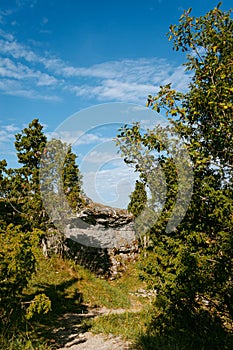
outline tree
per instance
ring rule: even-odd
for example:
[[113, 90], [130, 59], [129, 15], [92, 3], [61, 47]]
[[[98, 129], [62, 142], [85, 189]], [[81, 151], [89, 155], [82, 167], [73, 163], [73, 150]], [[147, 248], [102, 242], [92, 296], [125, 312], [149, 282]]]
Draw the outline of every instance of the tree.
[[73, 208], [77, 208], [83, 205], [83, 200], [81, 195], [83, 194], [82, 187], [81, 189], [82, 183], [82, 177], [80, 173], [79, 169], [76, 163], [76, 159], [78, 157], [72, 152], [71, 147], [69, 144], [68, 149], [68, 150], [66, 154], [64, 163], [62, 171], [63, 187], [63, 189], [70, 204]]
[[5, 200], [6, 188], [6, 182], [5, 175], [7, 171], [6, 169], [7, 163], [5, 160], [1, 160], [3, 161], [0, 161], [0, 224], [3, 224], [5, 220], [6, 214], [6, 208], [5, 210], [6, 204]]
[[3, 324], [9, 321], [12, 312], [18, 313], [17, 312], [20, 308], [19, 304], [23, 289], [25, 288], [31, 275], [35, 270], [35, 260], [31, 247], [29, 234], [26, 234], [21, 231], [20, 226], [16, 227], [9, 225], [7, 229], [0, 232], [1, 247], [0, 262], [1, 285], [0, 304], [0, 323]]
[[135, 216], [137, 216], [141, 213], [144, 208], [147, 201], [147, 194], [145, 189], [145, 185], [143, 182], [136, 180], [135, 188], [131, 195], [130, 196], [130, 202], [128, 206], [128, 210]]
[[15, 143], [15, 147], [17, 152], [18, 162], [23, 165], [20, 169], [20, 173], [27, 189], [33, 193], [39, 192], [39, 177], [40, 159], [47, 141], [47, 139], [43, 132], [43, 126], [40, 124], [38, 119], [34, 119], [27, 128], [24, 128], [22, 132], [15, 135], [16, 140]]
[[40, 186], [41, 192], [46, 209], [51, 217], [57, 217], [58, 220], [64, 220], [65, 216], [73, 209], [77, 209], [83, 205], [81, 182], [82, 177], [76, 163], [76, 156], [72, 151], [70, 146], [60, 140], [53, 139], [47, 143], [41, 160], [40, 179]]
[[[232, 300], [233, 294], [232, 272], [233, 268], [233, 241], [232, 237], [233, 227], [233, 189], [232, 185], [233, 149], [233, 41], [233, 21], [230, 16], [231, 11], [221, 12], [220, 5], [199, 18], [191, 17], [191, 8], [181, 16], [179, 24], [170, 26], [169, 40], [174, 40], [174, 49], [188, 52], [186, 66], [188, 71], [192, 72], [192, 79], [187, 93], [181, 93], [173, 89], [170, 84], [162, 87], [156, 96], [148, 95], [148, 105], [159, 112], [165, 110], [172, 126], [162, 131], [158, 128], [142, 133], [139, 125], [124, 127], [118, 137], [118, 143], [127, 162], [134, 163], [141, 176], [148, 182], [147, 177], [154, 165], [154, 169], [162, 167], [167, 187], [166, 202], [155, 225], [149, 230], [152, 243], [143, 256], [141, 262], [141, 276], [158, 292], [157, 303], [164, 312], [170, 313], [179, 310], [193, 315], [200, 310], [208, 310], [212, 316], [214, 311], [219, 315], [227, 315], [230, 321], [233, 316]], [[193, 164], [194, 180], [192, 200], [182, 222], [170, 232], [165, 231], [178, 194], [178, 174], [173, 152], [167, 148], [166, 137], [162, 133], [166, 134], [169, 139], [173, 133], [179, 134]], [[150, 150], [156, 151], [157, 159], [155, 164], [155, 157], [150, 156]], [[146, 169], [145, 165], [147, 160], [152, 162]], [[151, 189], [156, 192], [155, 186]], [[158, 202], [163, 203], [159, 197]]]
[[24, 232], [21, 226], [15, 226], [11, 224], [4, 229], [0, 228], [0, 243], [1, 247], [0, 256], [0, 281], [1, 286], [0, 291], [0, 329], [2, 333], [1, 336], [10, 336], [12, 331], [15, 332], [16, 328], [20, 325], [25, 318], [29, 319], [35, 315], [49, 312], [51, 308], [51, 302], [47, 296], [43, 293], [37, 294], [34, 299], [25, 303], [23, 302], [25, 289], [30, 281], [32, 274], [36, 272], [36, 260], [35, 255], [38, 245], [39, 238], [42, 233], [38, 230], [34, 230], [33, 232]]
[[[0, 161], [0, 244], [1, 248], [0, 255], [0, 277], [1, 282], [0, 301], [0, 326], [6, 332], [26, 318], [30, 319], [34, 314], [46, 313], [50, 310], [51, 302], [45, 294], [37, 294], [34, 299], [29, 302], [23, 303], [23, 293], [32, 275], [36, 270], [36, 256], [40, 241], [49, 227], [53, 226], [45, 210], [41, 195], [41, 185], [45, 185], [47, 191], [53, 191], [56, 195], [51, 199], [56, 199], [53, 204], [55, 206], [62, 193], [75, 208], [82, 204], [81, 193], [81, 177], [78, 167], [75, 162], [76, 158], [70, 147], [59, 140], [48, 142], [44, 134], [42, 126], [36, 118], [21, 133], [17, 134], [15, 143], [19, 162], [22, 166], [15, 169], [8, 169], [6, 161]], [[44, 183], [40, 181], [43, 164], [45, 158], [49, 166], [46, 175], [43, 179]], [[57, 171], [60, 171], [61, 176], [60, 180]], [[59, 162], [63, 156], [63, 161]], [[53, 167], [54, 163], [58, 166]]]
[[[56, 210], [57, 200], [61, 201], [62, 193], [72, 207], [78, 207], [83, 204], [81, 197], [81, 177], [78, 167], [75, 162], [76, 158], [70, 147], [59, 140], [53, 140], [49, 143], [43, 132], [43, 126], [35, 119], [17, 135], [15, 144], [18, 158], [21, 167], [8, 170], [6, 160], [0, 161], [0, 288], [0, 327], [5, 336], [11, 336], [11, 332], [17, 330], [18, 326], [24, 324], [25, 319], [30, 319], [36, 314], [46, 313], [50, 310], [51, 302], [45, 294], [37, 294], [33, 300], [25, 301], [24, 293], [32, 274], [36, 272], [36, 258], [38, 254], [39, 244], [49, 228], [54, 226], [46, 212], [41, 194], [41, 186], [44, 185], [48, 191], [52, 191], [56, 194], [52, 198]], [[48, 164], [46, 176], [41, 181], [41, 174], [45, 158]], [[54, 163], [58, 166], [53, 167]]]
[[15, 142], [15, 146], [17, 153], [18, 161], [22, 166], [14, 169], [7, 169], [6, 177], [8, 185], [6, 191], [6, 202], [8, 207], [12, 207], [10, 211], [16, 216], [15, 219], [10, 216], [11, 223], [20, 224], [22, 225], [24, 229], [30, 230], [34, 228], [45, 228], [45, 223], [48, 219], [44, 211], [40, 195], [39, 178], [40, 158], [43, 152], [47, 139], [43, 132], [43, 126], [40, 124], [38, 119], [34, 119], [28, 126], [22, 130], [22, 132], [15, 135], [16, 140]]
[[[8, 203], [12, 208], [15, 214], [20, 214], [21, 220], [17, 220], [17, 224], [23, 225], [26, 229], [30, 230], [34, 228], [39, 228], [45, 230], [52, 225], [44, 207], [41, 195], [40, 177], [41, 173], [41, 164], [46, 157], [51, 163], [49, 168], [53, 170], [52, 179], [51, 181], [51, 172], [49, 175], [51, 184], [55, 184], [59, 177], [59, 175], [52, 166], [55, 163], [60, 164], [60, 169], [62, 173], [61, 178], [60, 191], [64, 192], [67, 199], [72, 207], [76, 207], [80, 206], [82, 202], [81, 197], [81, 175], [75, 161], [77, 156], [72, 152], [71, 147], [58, 140], [47, 141], [47, 138], [43, 131], [43, 126], [40, 124], [38, 119], [34, 119], [22, 132], [15, 135], [16, 139], [15, 144], [18, 160], [22, 166], [15, 169], [8, 169], [4, 181], [7, 179], [8, 186], [6, 190], [7, 194], [6, 198]], [[51, 151], [51, 145], [61, 151], [62, 153]], [[64, 159], [61, 165], [58, 161], [64, 153]]]

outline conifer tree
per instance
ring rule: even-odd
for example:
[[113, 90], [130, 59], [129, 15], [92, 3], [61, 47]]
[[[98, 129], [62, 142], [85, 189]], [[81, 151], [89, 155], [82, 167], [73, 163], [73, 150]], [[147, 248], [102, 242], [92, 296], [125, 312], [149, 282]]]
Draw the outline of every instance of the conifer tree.
[[52, 139], [51, 141], [47, 142], [41, 162], [40, 181], [40, 186], [42, 193], [43, 199], [47, 209], [53, 217], [55, 210], [58, 214], [59, 210], [61, 214], [66, 211], [70, 211], [70, 209], [77, 209], [83, 204], [82, 195], [82, 177], [76, 162], [76, 155], [71, 151], [71, 146], [57, 139]]
[[83, 204], [82, 196], [82, 177], [80, 173], [79, 169], [76, 163], [76, 160], [77, 156], [73, 153], [70, 145], [69, 144], [65, 159], [62, 172], [63, 184], [63, 189], [70, 204], [73, 208], [77, 208]]
[[[50, 164], [46, 168], [52, 170], [44, 177], [48, 176], [47, 183], [50, 181], [50, 186], [57, 187], [60, 178], [61, 182], [56, 189], [64, 192], [70, 204], [74, 208], [78, 207], [82, 204], [81, 195], [81, 175], [75, 161], [77, 156], [72, 152], [71, 147], [63, 143], [59, 140], [53, 140], [48, 142], [42, 126], [38, 119], [34, 119], [27, 127], [23, 129], [21, 133], [16, 134], [16, 138], [15, 145], [17, 153], [18, 161], [22, 166], [15, 169], [8, 169], [8, 183], [10, 183], [8, 191], [8, 197], [11, 201], [12, 206], [15, 208], [15, 212], [21, 214], [21, 222], [16, 223], [20, 223], [29, 229], [38, 228], [45, 230], [52, 225], [44, 207], [41, 195], [41, 187], [40, 180], [42, 160], [49, 159]], [[60, 164], [59, 160], [62, 154], [64, 154], [64, 163]], [[61, 168], [52, 167], [55, 163]], [[61, 177], [58, 175], [61, 170]]]
[[135, 188], [131, 195], [130, 196], [130, 202], [128, 206], [128, 210], [136, 217], [141, 213], [144, 208], [147, 201], [147, 194], [145, 189], [145, 185], [143, 182], [136, 180]]
[[18, 162], [23, 165], [20, 169], [20, 173], [22, 176], [22, 180], [29, 191], [34, 192], [34, 193], [39, 191], [39, 172], [41, 155], [43, 154], [43, 150], [46, 144], [47, 139], [43, 131], [43, 126], [40, 124], [38, 119], [34, 119], [31, 123], [29, 123], [28, 127], [24, 128], [22, 132], [15, 135], [16, 140], [15, 143], [15, 147], [17, 152]]

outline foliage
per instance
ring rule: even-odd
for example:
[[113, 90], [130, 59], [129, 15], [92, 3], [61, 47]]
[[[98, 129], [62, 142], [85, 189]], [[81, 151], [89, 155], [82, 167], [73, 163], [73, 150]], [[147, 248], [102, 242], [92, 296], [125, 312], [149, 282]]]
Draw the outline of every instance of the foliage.
[[76, 156], [71, 150], [71, 146], [64, 143], [59, 140], [53, 139], [47, 143], [41, 160], [40, 179], [40, 184], [41, 194], [48, 214], [53, 217], [55, 215], [62, 220], [63, 216], [72, 209], [77, 209], [83, 205], [81, 183], [82, 178], [78, 168], [75, 162]]
[[22, 180], [25, 184], [26, 187], [29, 192], [34, 193], [39, 191], [39, 177], [40, 159], [45, 147], [47, 139], [43, 132], [43, 126], [40, 124], [38, 119], [34, 119], [27, 128], [24, 128], [22, 132], [15, 135], [16, 140], [15, 143], [15, 147], [17, 152], [18, 162], [23, 165], [19, 170], [19, 172], [22, 176]]
[[81, 194], [83, 193], [81, 188], [82, 182], [82, 177], [79, 170], [77, 165], [76, 164], [76, 160], [77, 156], [73, 153], [70, 146], [68, 146], [68, 150], [65, 159], [62, 171], [63, 188], [66, 194], [68, 201], [73, 208], [76, 208], [83, 204]]
[[0, 340], [1, 350], [50, 350], [53, 349], [45, 344], [45, 342], [43, 345], [39, 339], [29, 338], [28, 334], [20, 333], [22, 334], [15, 334], [10, 338], [0, 337]]
[[[158, 219], [149, 232], [151, 243], [141, 257], [141, 276], [148, 282], [149, 286], [156, 289], [158, 293], [157, 306], [167, 314], [182, 310], [184, 314], [195, 314], [197, 310], [205, 308], [211, 313], [215, 312], [219, 315], [226, 317], [231, 321], [233, 316], [232, 308], [233, 288], [232, 280], [233, 262], [232, 258], [233, 246], [232, 234], [233, 228], [233, 189], [232, 185], [233, 147], [233, 86], [232, 82], [233, 64], [233, 21], [230, 16], [230, 12], [222, 12], [219, 6], [199, 18], [191, 17], [191, 8], [181, 16], [179, 24], [170, 27], [169, 39], [174, 41], [174, 49], [188, 52], [186, 66], [188, 71], [192, 72], [192, 79], [187, 93], [180, 93], [173, 89], [170, 84], [162, 87], [156, 96], [149, 95], [147, 104], [159, 112], [165, 110], [172, 126], [165, 128], [158, 127], [143, 133], [138, 124], [131, 127], [125, 126], [118, 136], [118, 143], [127, 162], [135, 164], [136, 169], [155, 194], [155, 215]], [[174, 134], [179, 134], [182, 144], [193, 164], [194, 182], [192, 199], [183, 221], [171, 231], [166, 229], [178, 197], [179, 185], [179, 170], [176, 165], [176, 153], [170, 149], [177, 148], [178, 142], [171, 148], [167, 140], [172, 140]], [[150, 173], [156, 174], [160, 167], [164, 175], [157, 178], [157, 185], [150, 186]], [[165, 190], [159, 191], [160, 183], [167, 187], [166, 200], [160, 196]], [[168, 317], [164, 327], [170, 322]]]
[[[16, 135], [15, 145], [20, 166], [14, 169], [9, 169], [5, 160], [0, 161], [0, 243], [1, 247], [0, 256], [0, 325], [2, 329], [2, 334], [9, 336], [14, 329], [19, 329], [30, 319], [36, 315], [38, 316], [49, 312], [51, 308], [51, 302], [48, 296], [44, 293], [37, 293], [32, 297], [24, 299], [24, 293], [36, 270], [36, 259], [38, 256], [38, 247], [47, 230], [53, 226], [46, 212], [42, 201], [39, 177], [41, 168], [41, 157], [46, 154], [47, 139], [43, 131], [43, 126], [40, 124], [38, 119], [34, 119], [29, 125]], [[65, 151], [65, 160], [61, 167], [62, 175], [62, 185], [61, 190], [70, 202], [74, 205], [81, 203], [81, 177], [78, 167], [75, 163], [76, 156], [71, 152], [71, 147], [64, 144], [60, 141], [57, 141]], [[54, 174], [55, 179], [58, 174]]]
[[130, 202], [128, 206], [128, 210], [136, 217], [141, 213], [144, 208], [147, 201], [147, 194], [146, 192], [144, 183], [140, 181], [136, 180], [135, 188], [133, 192], [130, 196]]
[[26, 311], [26, 319], [28, 320], [32, 318], [33, 316], [43, 314], [47, 314], [51, 309], [51, 300], [43, 293], [36, 295], [32, 302], [30, 304]]
[[4, 176], [7, 171], [6, 169], [7, 165], [7, 162], [5, 160], [1, 160], [3, 161], [0, 161], [0, 185], [1, 183], [0, 192], [0, 197], [4, 196], [5, 187], [4, 184], [5, 186], [5, 181], [7, 181], [3, 178], [6, 176]]
[[[215, 319], [210, 317], [207, 312], [200, 312], [196, 315], [182, 314], [175, 314], [176, 319], [169, 320], [164, 317], [163, 319], [159, 318], [159, 313], [154, 310], [151, 306], [144, 306], [144, 310], [137, 312], [125, 312], [121, 314], [109, 314], [92, 319], [85, 322], [86, 326], [91, 328], [92, 333], [103, 333], [108, 335], [112, 334], [131, 341], [132, 345], [129, 349], [146, 350], [195, 350], [200, 349], [205, 350], [214, 349], [212, 350], [232, 349], [233, 341], [233, 337], [224, 330]], [[171, 325], [166, 328], [166, 332], [160, 332], [163, 327], [162, 322]], [[192, 332], [189, 331], [191, 327]]]
[[46, 143], [46, 137], [43, 132], [43, 126], [39, 123], [38, 119], [34, 119], [29, 125], [29, 126], [23, 129], [22, 132], [15, 135], [15, 146], [17, 153], [18, 161], [22, 166], [14, 169], [7, 169], [3, 180], [4, 190], [3, 196], [9, 213], [6, 219], [7, 223], [12, 223], [21, 224], [24, 230], [32, 230], [35, 228], [45, 228], [45, 223], [48, 219], [44, 211], [40, 195], [39, 180], [40, 158]]
[[12, 322], [19, 321], [22, 315], [22, 292], [27, 285], [32, 275], [35, 271], [35, 257], [33, 253], [33, 247], [36, 239], [38, 241], [38, 232], [31, 233], [27, 232], [22, 232], [22, 228], [19, 226], [15, 226], [11, 223], [5, 230], [1, 230], [0, 235], [0, 243], [1, 247], [0, 258], [0, 278], [1, 282], [0, 297], [0, 322], [1, 326], [5, 326]]
[[[63, 162], [60, 165], [62, 176], [61, 177], [62, 181], [60, 189], [71, 206], [75, 207], [81, 205], [82, 201], [81, 196], [81, 176], [76, 161], [76, 156], [72, 151], [70, 146], [63, 143], [59, 140], [53, 140], [48, 142], [43, 130], [43, 126], [40, 124], [38, 119], [34, 119], [22, 132], [15, 135], [16, 139], [15, 144], [18, 160], [22, 167], [7, 170], [5, 161], [2, 161], [0, 167], [0, 179], [2, 191], [2, 197], [5, 198], [5, 204], [12, 207], [10, 212], [14, 211], [18, 219], [17, 223], [19, 223], [26, 229], [31, 230], [35, 228], [39, 228], [45, 230], [51, 227], [51, 223], [43, 205], [41, 194], [41, 185], [40, 180], [42, 160], [48, 158], [51, 162], [50, 168], [53, 173], [51, 181], [55, 181], [59, 178], [58, 169], [51, 166], [58, 160], [51, 158], [55, 155], [55, 151], [51, 151], [51, 147], [58, 147], [57, 151], [62, 151], [64, 156]], [[13, 215], [8, 218], [8, 223], [14, 222]], [[61, 157], [61, 154], [57, 153], [57, 158]]]

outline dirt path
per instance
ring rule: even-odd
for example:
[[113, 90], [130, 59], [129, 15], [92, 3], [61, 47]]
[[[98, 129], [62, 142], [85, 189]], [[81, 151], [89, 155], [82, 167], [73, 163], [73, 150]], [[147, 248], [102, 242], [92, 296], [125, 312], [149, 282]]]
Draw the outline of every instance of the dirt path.
[[107, 337], [101, 334], [95, 335], [90, 332], [85, 332], [87, 333], [82, 333], [78, 335], [76, 339], [73, 342], [66, 344], [66, 346], [58, 350], [129, 350], [130, 348], [130, 343], [122, 340], [120, 337], [116, 337], [110, 336]]
[[128, 309], [130, 310], [122, 309], [112, 310], [105, 308], [98, 308], [94, 309], [90, 309], [88, 313], [82, 314], [66, 314], [61, 317], [60, 322], [61, 326], [53, 330], [53, 334], [57, 344], [61, 344], [58, 350], [127, 350], [132, 349], [130, 342], [124, 341], [120, 337], [116, 337], [112, 335], [107, 336], [102, 334], [98, 334], [96, 335], [90, 332], [84, 330], [81, 325], [83, 321], [89, 318], [93, 318], [102, 315], [113, 314], [111, 313], [120, 314], [126, 312], [126, 311], [135, 312], [139, 311], [139, 309]]

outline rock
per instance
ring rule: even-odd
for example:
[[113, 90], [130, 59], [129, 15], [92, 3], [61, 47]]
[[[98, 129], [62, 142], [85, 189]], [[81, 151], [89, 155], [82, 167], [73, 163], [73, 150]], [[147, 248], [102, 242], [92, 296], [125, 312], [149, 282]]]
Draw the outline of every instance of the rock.
[[92, 202], [74, 216], [71, 216], [66, 222], [64, 230], [65, 236], [83, 245], [98, 248], [116, 248], [125, 251], [128, 247], [128, 251], [136, 239], [133, 216], [127, 210], [114, 208], [108, 206], [104, 206], [98, 203], [94, 203]]
[[86, 200], [87, 205], [75, 213], [70, 214], [68, 218], [62, 219], [60, 223], [57, 227], [62, 227], [64, 236], [63, 245], [61, 249], [61, 240], [59, 234], [55, 235], [51, 235], [46, 239], [47, 247], [47, 254], [49, 249], [56, 252], [61, 251], [67, 256], [72, 258], [78, 263], [83, 265], [98, 274], [109, 275], [114, 279], [125, 270], [127, 262], [136, 260], [138, 255], [138, 242], [134, 228], [134, 216], [125, 209], [114, 208]]

